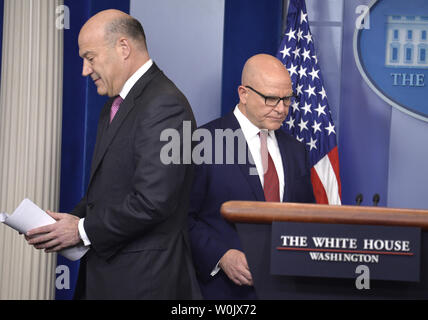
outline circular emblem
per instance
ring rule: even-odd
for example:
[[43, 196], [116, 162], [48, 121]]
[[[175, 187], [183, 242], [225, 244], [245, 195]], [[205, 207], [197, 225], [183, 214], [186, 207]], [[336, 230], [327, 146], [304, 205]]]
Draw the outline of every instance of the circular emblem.
[[385, 101], [392, 106], [418, 119], [428, 122], [428, 0], [380, 0], [372, 2], [361, 18], [356, 28], [353, 41], [355, 61], [360, 73], [371, 89]]

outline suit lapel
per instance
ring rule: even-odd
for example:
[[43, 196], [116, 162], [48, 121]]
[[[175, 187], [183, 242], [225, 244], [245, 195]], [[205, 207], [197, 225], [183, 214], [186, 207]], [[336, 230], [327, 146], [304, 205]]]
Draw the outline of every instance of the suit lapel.
[[[110, 145], [130, 111], [135, 107], [135, 99], [140, 96], [141, 93], [147, 85], [160, 70], [154, 62], [153, 64], [145, 74], [136, 82], [122, 103], [112, 122], [109, 124], [109, 120], [110, 107], [108, 111], [100, 121], [102, 121], [103, 131], [100, 139], [97, 143], [96, 152], [92, 166], [91, 175], [89, 183], [91, 182]], [[110, 106], [111, 108], [114, 99], [111, 100]]]
[[111, 106], [114, 100], [115, 99], [110, 99], [107, 103], [105, 107], [103, 109], [99, 119], [97, 136], [95, 145], [93, 155], [91, 166], [91, 180], [92, 176], [92, 175], [95, 170], [96, 163], [98, 163], [97, 159], [99, 154], [100, 146], [103, 142], [103, 138], [106, 134], [107, 129], [108, 130]]
[[284, 187], [283, 202], [286, 202], [289, 198], [289, 183], [290, 181], [289, 172], [292, 172], [290, 167], [290, 163], [288, 161], [287, 153], [288, 153], [285, 133], [283, 132], [281, 127], [280, 129], [276, 130], [275, 133], [277, 140], [282, 160], [283, 169], [284, 175]]
[[[256, 167], [253, 160], [250, 161], [251, 154], [249, 151], [248, 143], [246, 143], [246, 159], [245, 163], [241, 164], [239, 162], [237, 145], [234, 142], [234, 165], [237, 165], [245, 178], [252, 191], [256, 201], [265, 201], [263, 189], [257, 171]], [[232, 111], [227, 114], [223, 119], [223, 128], [225, 129], [229, 128], [234, 131], [241, 128], [235, 116]], [[241, 137], [240, 139], [243, 139], [243, 141], [246, 141], [241, 130], [239, 130]], [[256, 173], [251, 175], [250, 172]]]
[[99, 147], [97, 151], [97, 156], [95, 160], [94, 169], [96, 169], [103, 158], [106, 152], [114, 137], [116, 136], [117, 132], [126, 116], [132, 109], [134, 105], [134, 101], [132, 101], [127, 97], [120, 106], [119, 110], [111, 123], [109, 125], [109, 116], [105, 119], [103, 135], [100, 141]]

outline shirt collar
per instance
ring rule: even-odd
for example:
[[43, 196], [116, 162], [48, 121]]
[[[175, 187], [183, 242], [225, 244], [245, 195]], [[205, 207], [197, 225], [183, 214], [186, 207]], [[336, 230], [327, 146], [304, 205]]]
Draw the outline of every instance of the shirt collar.
[[274, 139], [274, 130], [260, 129], [251, 122], [241, 111], [238, 106], [237, 104], [234, 110], [234, 114], [238, 121], [240, 125], [245, 137], [249, 138], [253, 138], [253, 137], [258, 135], [261, 130], [263, 130], [267, 131], [270, 137]]
[[150, 59], [140, 67], [125, 83], [120, 93], [121, 99], [125, 99], [128, 94], [137, 81], [145, 74], [152, 65], [153, 63], [152, 59]]

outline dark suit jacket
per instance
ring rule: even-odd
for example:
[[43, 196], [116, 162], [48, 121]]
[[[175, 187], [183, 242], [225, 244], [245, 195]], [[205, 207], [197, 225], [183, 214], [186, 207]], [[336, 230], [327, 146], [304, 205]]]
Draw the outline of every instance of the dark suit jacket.
[[166, 143], [160, 141], [161, 132], [166, 129], [177, 129], [182, 137], [183, 129], [183, 121], [190, 121], [194, 129], [195, 123], [192, 111], [185, 97], [154, 63], [151, 68], [139, 79], [123, 102], [113, 121], [109, 124], [110, 108], [114, 99], [109, 99], [101, 112], [91, 170], [91, 176], [86, 194], [71, 214], [85, 218], [84, 227], [92, 247], [82, 259], [76, 289], [75, 298], [97, 299], [188, 299], [200, 297], [192, 263], [188, 237], [187, 223], [188, 201], [194, 169], [189, 165], [162, 164], [159, 153]]
[[[223, 203], [231, 200], [254, 201], [265, 201], [263, 189], [258, 175], [249, 175], [250, 167], [256, 168], [247, 160], [247, 164], [238, 164], [236, 146], [232, 146], [235, 153], [235, 163], [230, 165], [224, 164], [203, 164], [195, 166], [195, 176], [192, 189], [190, 206], [189, 223], [190, 237], [193, 257], [202, 294], [207, 299], [252, 299], [256, 297], [253, 287], [235, 285], [221, 269], [215, 276], [209, 275], [221, 257], [230, 249], [237, 249], [243, 251], [235, 226], [223, 219], [220, 213], [220, 208]], [[315, 202], [310, 177], [310, 168], [308, 156], [303, 144], [300, 143], [281, 129], [275, 132], [284, 167], [285, 187], [283, 198], [283, 202]], [[213, 121], [202, 127], [214, 134], [215, 129], [225, 129], [229, 128], [233, 130], [240, 128], [239, 123], [233, 113], [231, 112], [222, 118]], [[225, 141], [222, 146], [227, 149]], [[215, 149], [212, 156], [215, 158]]]

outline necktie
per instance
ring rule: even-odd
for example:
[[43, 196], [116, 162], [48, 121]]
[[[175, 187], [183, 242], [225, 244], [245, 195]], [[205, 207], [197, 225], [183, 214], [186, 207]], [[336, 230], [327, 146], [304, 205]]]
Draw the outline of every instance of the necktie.
[[123, 99], [119, 96], [115, 98], [111, 107], [110, 116], [110, 124], [117, 113], [121, 103], [122, 103]]
[[279, 181], [276, 169], [273, 161], [268, 151], [267, 144], [267, 140], [268, 132], [261, 129], [260, 134], [261, 150], [261, 156], [264, 175], [264, 193], [266, 201], [276, 202], [280, 202], [279, 187]]

